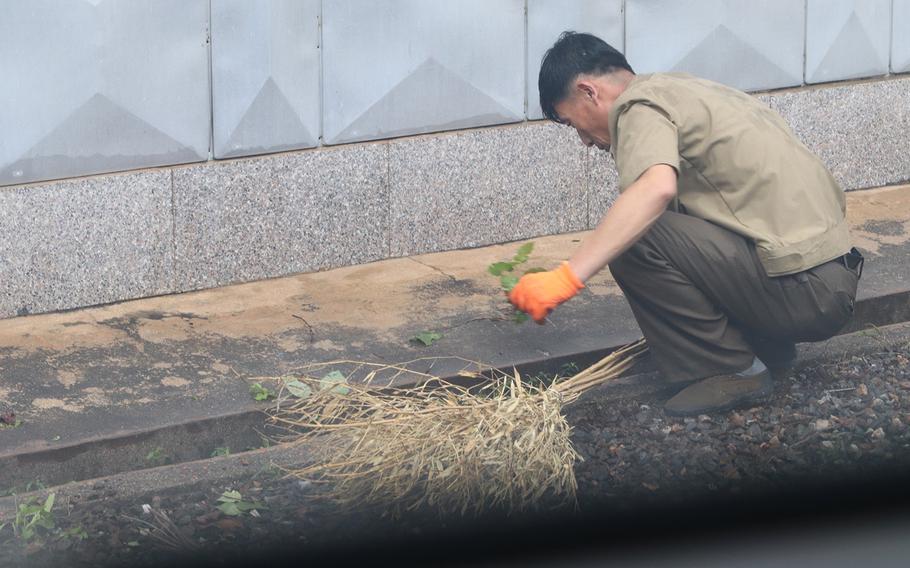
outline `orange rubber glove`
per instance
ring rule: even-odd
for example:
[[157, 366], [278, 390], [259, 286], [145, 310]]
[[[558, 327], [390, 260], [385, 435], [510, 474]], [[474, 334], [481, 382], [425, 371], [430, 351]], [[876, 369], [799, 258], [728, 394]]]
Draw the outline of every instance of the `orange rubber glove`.
[[574, 296], [585, 286], [571, 268], [568, 263], [564, 261], [559, 268], [550, 271], [527, 274], [523, 276], [509, 294], [509, 301], [518, 309], [529, 314], [538, 323], [543, 323], [548, 314], [560, 304]]

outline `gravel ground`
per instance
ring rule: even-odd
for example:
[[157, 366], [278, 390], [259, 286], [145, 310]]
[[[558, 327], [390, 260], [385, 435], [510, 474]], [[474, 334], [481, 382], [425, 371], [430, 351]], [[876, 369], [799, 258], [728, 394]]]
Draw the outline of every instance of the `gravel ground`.
[[[643, 503], [696, 503], [706, 495], [730, 496], [757, 487], [774, 490], [819, 478], [885, 470], [910, 472], [910, 344], [802, 369], [778, 380], [772, 403], [760, 407], [695, 418], [666, 417], [658, 400], [585, 400], [568, 411], [576, 447], [585, 459], [577, 467], [580, 510], [606, 504], [615, 509], [641, 507]], [[0, 531], [0, 566], [54, 566], [159, 565], [171, 559], [173, 546], [199, 549], [208, 561], [236, 559], [239, 551], [267, 553], [277, 547], [298, 547], [302, 551], [324, 544], [348, 546], [361, 542], [366, 533], [381, 541], [386, 527], [396, 536], [415, 537], [446, 529], [445, 525], [420, 519], [394, 525], [374, 514], [343, 516], [309, 497], [313, 488], [266, 470], [234, 487], [201, 487], [190, 493], [160, 496], [145, 505], [166, 514], [181, 536], [182, 544], [165, 542], [137, 518], [161, 527], [168, 525], [143, 512], [142, 503], [56, 503], [54, 509], [55, 531], [43, 531], [27, 542], [12, 537], [11, 526]], [[245, 502], [256, 503], [256, 511], [230, 517], [217, 509], [219, 495], [228, 490], [238, 490]]]
[[581, 501], [607, 498], [637, 502], [653, 500], [681, 499], [707, 493], [735, 493], [745, 487], [785, 487], [795, 481], [811, 479], [826, 471], [830, 476], [849, 475], [910, 464], [910, 345], [897, 350], [875, 353], [805, 369], [778, 380], [771, 404], [717, 415], [680, 418], [667, 416], [659, 405], [649, 401], [591, 402], [572, 410], [570, 417], [576, 428], [575, 444], [586, 460], [576, 467]]

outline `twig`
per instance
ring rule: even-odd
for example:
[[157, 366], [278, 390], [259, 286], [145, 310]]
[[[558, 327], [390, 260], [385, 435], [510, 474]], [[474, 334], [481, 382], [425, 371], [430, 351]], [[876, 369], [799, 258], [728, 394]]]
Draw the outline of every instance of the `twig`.
[[307, 328], [310, 336], [310, 342], [314, 341], [315, 333], [314, 329], [305, 318], [297, 314], [292, 314], [292, 318], [293, 317], [302, 321]]
[[177, 551], [194, 551], [198, 549], [197, 544], [186, 536], [167, 515], [167, 514], [154, 508], [148, 507], [154, 522], [126, 515], [122, 515], [125, 519], [133, 521], [143, 525], [149, 529], [149, 535], [167, 547]]

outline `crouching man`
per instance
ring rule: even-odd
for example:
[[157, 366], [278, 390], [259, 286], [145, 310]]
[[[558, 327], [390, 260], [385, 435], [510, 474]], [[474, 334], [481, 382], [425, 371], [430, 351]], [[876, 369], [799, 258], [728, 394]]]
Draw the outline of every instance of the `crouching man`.
[[574, 296], [589, 278], [607, 265], [629, 302], [663, 378], [680, 388], [664, 407], [669, 414], [688, 415], [725, 410], [763, 400], [774, 391], [769, 365], [785, 364], [795, 356], [794, 342], [826, 340], [851, 319], [863, 259], [850, 245], [843, 193], [819, 159], [799, 142], [781, 117], [751, 96], [716, 83], [683, 74], [636, 75], [623, 55], [593, 35], [565, 32], [544, 57], [539, 75], [540, 103], [546, 118], [574, 128], [584, 143], [612, 153], [618, 171], [620, 195], [605, 216], [569, 260], [553, 271], [525, 275], [509, 295], [512, 303], [541, 323], [556, 306]]

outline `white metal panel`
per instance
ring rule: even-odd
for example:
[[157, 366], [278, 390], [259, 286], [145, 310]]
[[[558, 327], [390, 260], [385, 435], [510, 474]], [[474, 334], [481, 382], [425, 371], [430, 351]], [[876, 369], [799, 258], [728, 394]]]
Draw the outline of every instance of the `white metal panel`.
[[808, 0], [807, 19], [806, 66], [806, 82], [813, 83], [840, 80], [884, 74], [888, 72], [891, 24], [890, 20], [891, 0]]
[[456, 2], [448, 0], [323, 0], [323, 38], [324, 140], [328, 143], [339, 143], [523, 120], [524, 114], [524, 0], [460, 0]]
[[910, 72], [910, 0], [894, 0], [893, 6], [892, 27], [891, 70], [895, 73], [901, 73]]
[[528, 0], [528, 52], [527, 85], [528, 118], [535, 119], [544, 118], [539, 104], [538, 77], [541, 61], [547, 49], [551, 47], [563, 31], [572, 31], [590, 33], [599, 37], [618, 50], [624, 51], [624, 37], [622, 6], [622, 0]]
[[207, 48], [208, 0], [162, 0], [154, 2], [124, 2], [116, 0], [35, 0], [27, 2], [6, 2], [0, 24], [0, 63], [6, 85], [0, 92], [0, 174], [1, 185], [127, 169], [204, 160], [208, 155], [210, 121]]
[[693, 0], [682, 2], [675, 0], [626, 0], [626, 56], [637, 73], [680, 71], [687, 72], [745, 90], [758, 90], [798, 85], [802, 82], [805, 10], [803, 2], [792, 0]]
[[318, 145], [320, 115], [319, 102], [319, 0], [212, 0], [212, 56], [214, 155], [219, 158], [274, 152]]

